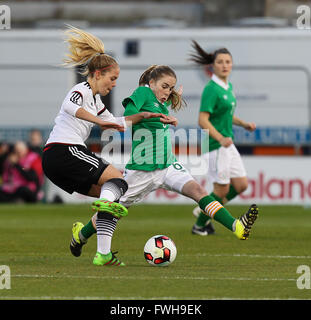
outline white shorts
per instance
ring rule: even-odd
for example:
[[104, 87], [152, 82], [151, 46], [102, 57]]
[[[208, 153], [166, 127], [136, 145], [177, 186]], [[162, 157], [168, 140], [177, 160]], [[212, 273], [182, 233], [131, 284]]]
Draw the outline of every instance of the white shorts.
[[125, 206], [128, 207], [143, 200], [148, 194], [160, 188], [181, 193], [183, 186], [189, 181], [194, 180], [194, 179], [183, 165], [178, 162], [175, 162], [166, 169], [151, 171], [134, 170], [130, 170], [126, 169], [124, 173], [124, 178], [128, 185], [128, 189], [125, 194], [120, 198], [119, 202]]
[[240, 155], [234, 144], [233, 144], [226, 148], [221, 147], [206, 154], [204, 156], [208, 162], [208, 176], [213, 183], [224, 184], [229, 184], [231, 178], [237, 178], [246, 176], [246, 171]]

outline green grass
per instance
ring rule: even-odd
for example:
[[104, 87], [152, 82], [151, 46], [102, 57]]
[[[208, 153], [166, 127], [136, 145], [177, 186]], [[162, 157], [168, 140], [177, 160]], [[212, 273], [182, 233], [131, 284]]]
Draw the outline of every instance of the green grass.
[[[165, 206], [161, 205], [141, 205], [131, 208], [128, 216], [119, 221], [113, 240], [113, 250], [119, 250], [118, 257], [128, 265], [124, 268], [102, 267], [93, 266], [92, 260], [96, 250], [96, 237], [91, 238], [83, 250], [82, 256], [78, 258], [73, 257], [69, 250], [72, 222], [77, 221], [87, 222], [92, 214], [88, 205], [1, 205], [0, 210], [0, 265], [9, 265], [11, 272], [11, 290], [0, 289], [0, 299], [179, 299], [311, 299], [311, 290], [297, 288], [296, 281], [299, 276], [296, 272], [299, 265], [311, 265], [310, 245], [311, 241], [311, 209], [291, 206], [264, 206], [260, 208], [260, 215], [249, 240], [245, 241], [238, 240], [232, 233], [215, 221], [216, 234], [208, 237], [193, 236], [190, 231], [195, 218], [191, 214], [192, 207], [184, 205]], [[165, 234], [173, 238], [178, 250], [177, 258], [173, 264], [163, 268], [153, 267], [146, 263], [143, 256], [143, 247], [148, 238], [157, 234]], [[247, 207], [232, 206], [228, 208], [234, 216], [239, 216]]]

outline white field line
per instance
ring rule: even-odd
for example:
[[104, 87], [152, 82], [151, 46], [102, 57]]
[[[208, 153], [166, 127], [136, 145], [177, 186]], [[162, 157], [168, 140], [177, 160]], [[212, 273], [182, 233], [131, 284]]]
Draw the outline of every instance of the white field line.
[[[137, 276], [105, 276], [75, 275], [70, 275], [66, 274], [60, 275], [51, 275], [29, 274], [12, 274], [11, 277], [22, 278], [56, 278], [63, 279], [67, 278], [72, 279], [113, 279], [118, 280], [122, 279], [133, 280], [137, 280]], [[298, 279], [290, 278], [259, 278], [237, 277], [189, 277], [173, 276], [168, 277], [161, 277], [164, 279], [173, 280], [171, 279], [180, 280], [221, 280], [228, 281], [226, 280], [241, 281], [295, 281]], [[212, 254], [203, 253], [199, 254], [196, 254], [196, 256], [227, 257], [237, 257], [260, 258], [285, 259], [311, 259], [311, 256], [302, 256], [280, 255], [269, 255], [247, 254]], [[152, 277], [140, 277], [141, 280], [146, 280], [153, 279]]]
[[[152, 297], [148, 298], [144, 297], [101, 297], [94, 296], [78, 297], [52, 296], [30, 297], [0, 296], [0, 300], [4, 299], [29, 300], [103, 300], [177, 300], [181, 297]], [[48, 279], [46, 278], [54, 279], [58, 278], [59, 279], [111, 279], [119, 280], [123, 279], [128, 280], [137, 280], [137, 277], [131, 276], [106, 276], [70, 275], [66, 274], [60, 275], [51, 275], [29, 274], [11, 274], [11, 277], [22, 278], [35, 278]], [[230, 280], [235, 281], [294, 281], [298, 279], [292, 278], [259, 278], [237, 277], [191, 277], [171, 276], [169, 277], [162, 277], [163, 279], [174, 280], [200, 280], [198, 281], [207, 280], [221, 280], [226, 281]], [[279, 259], [311, 259], [311, 256], [302, 256], [280, 255], [270, 255], [248, 254], [208, 254], [202, 253], [195, 256], [234, 257], [266, 258]], [[220, 298], [216, 297], [200, 297], [200, 300], [236, 300], [240, 298], [235, 297], [224, 297]], [[183, 299], [192, 300], [197, 300], [199, 297], [182, 297]], [[153, 279], [152, 277], [140, 277], [141, 280], [146, 280]], [[262, 300], [262, 298], [254, 298], [248, 297], [247, 300]], [[265, 299], [263, 300], [279, 300], [280, 298]], [[286, 298], [289, 300], [293, 300], [296, 298]], [[246, 298], [241, 298], [243, 301]]]
[[137, 300], [182, 300], [180, 299], [187, 300], [308, 300], [310, 299], [285, 298], [287, 299], [281, 298], [253, 298], [249, 297], [247, 298], [225, 297], [184, 297], [150, 297], [148, 298], [140, 296], [136, 297], [116, 297], [94, 296], [87, 296], [83, 297], [77, 296], [0, 296], [0, 300]]
[[[99, 276], [77, 275], [70, 275], [66, 274], [62, 275], [51, 275], [29, 274], [12, 274], [11, 277], [22, 278], [36, 278], [67, 279], [102, 279], [129, 280], [133, 280], [137, 281], [138, 279], [136, 276]], [[290, 278], [259, 278], [237, 277], [196, 277], [174, 276], [167, 277], [161, 277], [161, 279], [170, 280], [196, 280], [200, 281], [205, 280], [221, 280], [226, 281], [230, 280], [237, 281], [295, 281], [298, 279]], [[149, 277], [143, 276], [145, 277], [139, 277], [139, 281], [140, 280], [151, 280], [155, 278]]]
[[[0, 296], [0, 300], [3, 299], [8, 300], [6, 299], [12, 300], [10, 299], [21, 300], [145, 300], [146, 298], [141, 296], [133, 297], [119, 297], [97, 296], [36, 296], [32, 297], [22, 296]], [[148, 300], [166, 300], [170, 299], [173, 300], [177, 300], [181, 298], [175, 297], [150, 297], [152, 298], [148, 298]], [[198, 298], [186, 298], [193, 300]]]
[[301, 256], [283, 255], [269, 255], [251, 254], [214, 254], [202, 253], [198, 253], [200, 254], [196, 254], [196, 256], [203, 256], [222, 257], [240, 257], [259, 258], [263, 258], [282, 259], [311, 259], [311, 256]]

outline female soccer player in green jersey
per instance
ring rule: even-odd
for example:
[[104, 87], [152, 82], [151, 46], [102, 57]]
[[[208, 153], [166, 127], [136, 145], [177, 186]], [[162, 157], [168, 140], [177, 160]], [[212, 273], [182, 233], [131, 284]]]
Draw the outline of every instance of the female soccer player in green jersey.
[[[207, 73], [212, 66], [212, 75], [211, 79], [204, 88], [201, 98], [201, 103], [199, 117], [199, 125], [204, 129], [208, 129], [210, 135], [202, 142], [202, 152], [206, 158], [209, 164], [208, 171], [208, 177], [212, 179], [214, 188], [210, 196], [223, 205], [237, 196], [247, 188], [248, 182], [245, 169], [240, 155], [233, 142], [233, 136], [232, 125], [238, 125], [250, 131], [254, 131], [256, 127], [255, 123], [251, 122], [246, 122], [233, 115], [236, 107], [236, 100], [231, 84], [228, 79], [232, 70], [232, 54], [225, 48], [218, 49], [213, 53], [209, 53], [203, 50], [197, 42], [193, 41], [193, 46], [195, 53], [191, 55], [191, 60], [197, 64], [204, 67]], [[214, 232], [211, 220], [198, 206], [193, 211], [194, 215], [198, 217], [192, 229], [192, 233], [205, 236]]]
[[[258, 210], [256, 205], [252, 205], [247, 212], [237, 220], [213, 197], [208, 195], [207, 191], [194, 179], [183, 165], [177, 161], [172, 151], [172, 147], [168, 124], [163, 124], [158, 117], [144, 120], [132, 126], [132, 135], [133, 139], [131, 157], [126, 166], [124, 178], [128, 185], [128, 190], [120, 199], [120, 203], [127, 208], [143, 199], [151, 192], [159, 188], [164, 188], [181, 194], [192, 199], [198, 203], [204, 215], [213, 218], [235, 234], [240, 239], [248, 239], [251, 228], [257, 217]], [[139, 80], [139, 86], [131, 95], [122, 101], [125, 108], [124, 116], [130, 116], [144, 111], [160, 113], [167, 115], [168, 123], [177, 126], [177, 119], [169, 115], [168, 106], [173, 110], [179, 110], [183, 102], [180, 93], [175, 91], [176, 80], [176, 74], [170, 67], [161, 65], [153, 65], [142, 74]]]

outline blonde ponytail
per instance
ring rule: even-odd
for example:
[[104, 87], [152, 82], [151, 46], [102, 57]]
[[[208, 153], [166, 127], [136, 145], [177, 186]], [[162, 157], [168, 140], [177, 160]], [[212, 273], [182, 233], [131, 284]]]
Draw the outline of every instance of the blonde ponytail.
[[67, 24], [68, 30], [65, 31], [65, 40], [69, 45], [69, 52], [66, 59], [64, 59], [64, 65], [71, 67], [85, 65], [85, 69], [81, 74], [86, 75], [92, 74], [96, 70], [102, 69], [103, 70], [110, 66], [117, 65], [117, 63], [114, 58], [104, 53], [105, 50], [104, 43], [99, 39], [93, 35], [87, 32]]

